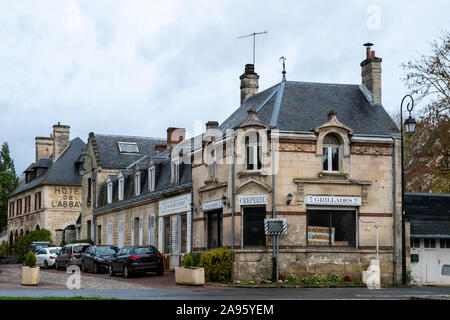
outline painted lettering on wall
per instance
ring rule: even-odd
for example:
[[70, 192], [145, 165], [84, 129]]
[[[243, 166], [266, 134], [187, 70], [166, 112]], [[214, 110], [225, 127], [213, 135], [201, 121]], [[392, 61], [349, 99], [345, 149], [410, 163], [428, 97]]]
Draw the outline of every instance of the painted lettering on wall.
[[80, 188], [70, 187], [54, 187], [54, 194], [59, 196], [59, 199], [50, 201], [53, 208], [68, 208], [81, 209], [81, 202], [79, 199], [81, 195]]

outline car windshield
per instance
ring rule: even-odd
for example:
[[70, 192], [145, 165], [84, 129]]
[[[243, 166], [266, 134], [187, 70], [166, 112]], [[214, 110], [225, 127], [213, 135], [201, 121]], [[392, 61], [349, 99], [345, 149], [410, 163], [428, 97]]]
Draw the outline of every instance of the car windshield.
[[112, 247], [97, 247], [97, 253], [101, 255], [108, 254], [113, 254], [117, 252], [117, 249], [118, 248], [110, 246]]
[[79, 246], [74, 246], [73, 248], [73, 252], [76, 253], [82, 253], [91, 245], [77, 245]]
[[58, 254], [60, 250], [61, 249], [56, 248], [55, 249], [51, 249], [49, 250], [51, 254]]
[[145, 247], [141, 248], [136, 248], [135, 247], [134, 252], [136, 255], [140, 255], [151, 254], [156, 253], [155, 249], [152, 247]]

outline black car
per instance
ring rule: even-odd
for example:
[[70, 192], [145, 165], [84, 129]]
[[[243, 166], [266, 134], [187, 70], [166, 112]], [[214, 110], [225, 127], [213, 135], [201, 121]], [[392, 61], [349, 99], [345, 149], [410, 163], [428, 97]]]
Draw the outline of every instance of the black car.
[[98, 273], [104, 271], [108, 271], [111, 258], [119, 251], [119, 248], [115, 246], [107, 245], [98, 246], [92, 245], [83, 253], [81, 263], [81, 269], [83, 272], [88, 271], [93, 271], [94, 273]]
[[112, 276], [118, 273], [123, 273], [124, 277], [128, 278], [134, 273], [138, 273], [155, 272], [159, 275], [163, 275], [164, 270], [163, 263], [163, 255], [153, 246], [144, 246], [142, 247], [124, 247], [117, 252], [116, 256], [112, 258], [109, 267], [109, 274]]

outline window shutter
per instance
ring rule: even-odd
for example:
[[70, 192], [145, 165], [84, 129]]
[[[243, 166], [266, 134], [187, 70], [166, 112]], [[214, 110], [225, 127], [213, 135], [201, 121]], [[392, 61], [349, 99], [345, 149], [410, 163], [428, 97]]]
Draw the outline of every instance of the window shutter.
[[134, 246], [134, 218], [131, 218], [131, 246]]
[[139, 217], [139, 245], [142, 246], [143, 244], [143, 217], [141, 217], [143, 216]]
[[171, 236], [172, 244], [171, 242], [172, 247], [172, 251], [176, 256], [179, 252], [178, 237], [178, 217], [180, 216], [173, 216], [171, 219], [172, 224], [171, 227]]
[[155, 244], [155, 214], [150, 214], [149, 217], [148, 237], [148, 244], [154, 246]]
[[121, 249], [124, 245], [124, 241], [123, 226], [123, 222], [121, 219], [118, 224], [118, 244]]
[[159, 217], [158, 222], [158, 250], [161, 252], [163, 252], [163, 217]]
[[189, 253], [191, 252], [191, 239], [192, 235], [191, 226], [191, 214], [190, 210], [187, 214], [187, 237], [186, 252]]
[[112, 228], [112, 223], [108, 223], [107, 230], [108, 233], [107, 238], [107, 243], [108, 245], [112, 245], [113, 240], [112, 237], [113, 239]]

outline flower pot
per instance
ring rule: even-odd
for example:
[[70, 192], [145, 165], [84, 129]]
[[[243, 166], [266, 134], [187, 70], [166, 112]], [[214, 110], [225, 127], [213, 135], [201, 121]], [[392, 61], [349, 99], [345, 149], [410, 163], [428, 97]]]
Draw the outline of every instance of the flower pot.
[[175, 279], [177, 284], [199, 285], [203, 285], [205, 282], [204, 272], [204, 268], [192, 268], [176, 267], [175, 270]]
[[39, 281], [39, 274], [40, 268], [38, 267], [31, 267], [25, 266], [23, 267], [22, 268], [22, 285], [38, 285]]

